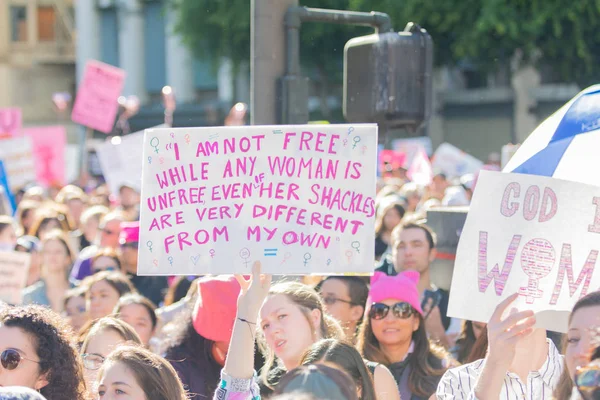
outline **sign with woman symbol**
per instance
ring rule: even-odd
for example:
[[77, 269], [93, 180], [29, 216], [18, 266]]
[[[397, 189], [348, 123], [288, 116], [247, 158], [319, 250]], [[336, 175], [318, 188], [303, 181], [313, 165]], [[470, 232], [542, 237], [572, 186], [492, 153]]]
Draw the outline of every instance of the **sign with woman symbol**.
[[250, 258], [250, 252], [248, 248], [242, 248], [239, 253], [240, 256], [244, 261], [247, 268], [249, 263], [248, 259]]
[[539, 279], [543, 278], [551, 272], [555, 262], [555, 252], [553, 247], [550, 242], [544, 239], [538, 238], [529, 241], [524, 247], [521, 254], [521, 265], [524, 272], [529, 277], [527, 286], [520, 288], [518, 295], [525, 296], [527, 304], [532, 304], [535, 298], [541, 298], [544, 292], [539, 289]]
[[350, 264], [352, 259], [353, 253], [351, 250], [347, 250], [345, 253], [345, 255], [346, 255], [348, 259], [348, 263]]
[[159, 139], [157, 137], [153, 137], [150, 141], [150, 146], [154, 148], [156, 153], [158, 153]]
[[361, 140], [362, 139], [358, 136], [355, 136], [353, 139], [354, 144], [353, 145], [352, 147], [353, 149], [356, 148], [356, 147]]
[[351, 247], [355, 249], [357, 253], [360, 253], [360, 242], [356, 241], [354, 241], [351, 243]]
[[305, 253], [304, 256], [304, 265], [307, 266], [309, 262], [312, 257], [310, 253]]

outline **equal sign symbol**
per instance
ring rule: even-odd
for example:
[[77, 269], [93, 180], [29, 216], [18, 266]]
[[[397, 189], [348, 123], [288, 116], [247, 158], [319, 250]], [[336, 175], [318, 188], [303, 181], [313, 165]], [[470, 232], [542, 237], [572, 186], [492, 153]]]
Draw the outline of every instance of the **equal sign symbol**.
[[209, 136], [210, 141], [211, 140], [215, 139], [219, 137], [219, 136], [218, 132], [217, 134], [213, 134]]
[[276, 256], [277, 254], [277, 250], [279, 249], [264, 249], [264, 256]]
[[273, 134], [283, 134], [283, 131], [281, 130], [273, 130]]

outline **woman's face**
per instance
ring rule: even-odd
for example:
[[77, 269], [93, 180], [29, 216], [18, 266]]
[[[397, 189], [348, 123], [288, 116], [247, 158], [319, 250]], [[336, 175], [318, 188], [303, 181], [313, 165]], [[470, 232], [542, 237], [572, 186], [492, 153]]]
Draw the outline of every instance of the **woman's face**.
[[383, 224], [386, 230], [389, 231], [393, 230], [401, 221], [402, 217], [398, 211], [395, 207], [391, 207], [385, 214], [383, 220]]
[[62, 226], [59, 221], [53, 218], [52, 218], [41, 224], [39, 229], [38, 230], [38, 238], [43, 241], [45, 234], [55, 229], [62, 230]]
[[0, 247], [4, 248], [5, 247], [10, 250], [14, 249], [16, 244], [17, 240], [16, 232], [14, 226], [8, 224], [0, 233]]
[[66, 273], [67, 268], [71, 262], [68, 252], [63, 243], [59, 240], [52, 239], [44, 242], [42, 252], [42, 264], [48, 273]]
[[139, 385], [128, 367], [120, 362], [115, 362], [106, 366], [100, 378], [98, 388], [98, 399], [105, 400], [146, 400], [147, 398], [144, 391]]
[[[390, 308], [385, 318], [378, 320], [370, 318], [371, 328], [374, 335], [381, 345], [393, 345], [404, 344], [411, 341], [413, 332], [419, 328], [419, 320], [416, 314], [413, 313], [410, 317], [404, 319], [396, 317]], [[380, 302], [390, 306], [392, 306], [399, 302], [397, 299], [387, 299]]]
[[590, 352], [593, 346], [591, 342], [593, 330], [600, 327], [600, 306], [592, 306], [579, 309], [572, 315], [571, 320], [567, 334], [567, 347], [565, 355], [566, 362], [571, 378], [574, 379], [577, 368], [585, 365], [589, 362]]
[[288, 299], [287, 295], [277, 294], [268, 297], [263, 304], [260, 313], [260, 325], [269, 348], [281, 359], [288, 370], [298, 366], [304, 352], [316, 341], [320, 339], [320, 325], [321, 314], [319, 310], [311, 310], [307, 316], [300, 307]]
[[107, 256], [99, 256], [93, 263], [92, 269], [94, 273], [107, 270], [112, 271], [118, 271], [120, 270], [119, 266], [117, 262], [114, 258]]
[[4, 366], [0, 364], [0, 387], [5, 386], [23, 386], [36, 390], [43, 389], [48, 383], [45, 376], [39, 374], [39, 359], [35, 349], [34, 342], [32, 336], [20, 328], [0, 325], [0, 354], [8, 349], [16, 350], [21, 355], [21, 360], [16, 368], [12, 370], [7, 370]]
[[487, 324], [485, 323], [472, 321], [472, 327], [474, 336], [477, 340], [481, 334], [483, 330], [486, 326]]
[[83, 352], [88, 360], [94, 360], [97, 366], [93, 369], [89, 368], [89, 363], [84, 362], [84, 375], [87, 387], [90, 388], [94, 388], [98, 377], [98, 369], [106, 357], [119, 345], [125, 342], [124, 338], [119, 333], [112, 329], [105, 329], [95, 333], [92, 337], [89, 338], [87, 348], [85, 348]]
[[81, 229], [84, 235], [87, 240], [92, 241], [97, 237], [99, 226], [99, 220], [95, 218], [91, 217], [93, 218], [88, 218], [86, 222], [81, 227]]
[[121, 307], [119, 318], [133, 327], [140, 337], [144, 345], [147, 346], [154, 333], [154, 329], [150, 315], [146, 307], [139, 304], [129, 304]]
[[119, 292], [104, 280], [92, 284], [89, 293], [89, 297], [86, 305], [89, 315], [92, 320], [111, 315], [120, 297]]
[[79, 331], [87, 321], [86, 302], [84, 296], [78, 296], [76, 297], [72, 297], [66, 302], [65, 312], [67, 320], [75, 332], [79, 332]]

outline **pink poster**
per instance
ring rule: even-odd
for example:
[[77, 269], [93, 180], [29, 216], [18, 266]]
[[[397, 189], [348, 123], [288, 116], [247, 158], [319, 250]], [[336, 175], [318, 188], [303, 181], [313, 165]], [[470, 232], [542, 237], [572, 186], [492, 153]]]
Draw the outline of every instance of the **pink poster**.
[[65, 161], [66, 131], [63, 126], [43, 126], [23, 129], [23, 135], [31, 137], [31, 141], [33, 144], [33, 154], [35, 162], [36, 176], [37, 182], [45, 186], [58, 185], [65, 185]]
[[72, 120], [77, 123], [102, 132], [108, 134], [112, 131], [115, 119], [118, 109], [118, 99], [124, 86], [125, 72], [121, 69], [96, 61], [88, 61], [83, 79], [80, 85], [74, 105], [72, 115]]
[[9, 137], [16, 136], [20, 130], [22, 126], [22, 116], [21, 109], [16, 107], [11, 108], [0, 108], [0, 137]]

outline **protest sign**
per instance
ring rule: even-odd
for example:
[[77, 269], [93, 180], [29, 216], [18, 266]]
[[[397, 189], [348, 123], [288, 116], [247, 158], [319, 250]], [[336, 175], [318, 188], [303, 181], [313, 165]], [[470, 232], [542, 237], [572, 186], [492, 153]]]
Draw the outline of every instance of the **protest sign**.
[[[96, 148], [97, 155], [99, 160], [103, 175], [110, 189], [113, 194], [118, 194], [121, 185], [126, 184], [135, 188], [140, 189], [142, 178], [143, 152], [144, 132], [140, 131], [122, 137], [120, 142], [106, 141]], [[166, 127], [166, 125], [160, 125], [151, 129]]]
[[412, 162], [413, 158], [416, 156], [419, 151], [424, 150], [427, 155], [430, 156], [433, 154], [433, 146], [431, 138], [427, 136], [420, 137], [395, 139], [394, 139], [391, 146], [393, 150], [406, 154], [407, 165], [409, 166]]
[[89, 61], [86, 65], [84, 75], [77, 94], [72, 113], [72, 121], [107, 134], [112, 131], [118, 109], [118, 99], [123, 88], [125, 78], [125, 74], [124, 70], [96, 61]]
[[0, 215], [13, 215], [16, 210], [16, 203], [11, 189], [8, 180], [8, 178], [4, 164], [4, 162], [0, 159]]
[[359, 125], [315, 125], [161, 129], [145, 130], [138, 275], [180, 275], [248, 273], [256, 259], [262, 262], [264, 272], [281, 274], [342, 273], [372, 273], [374, 254], [374, 205], [376, 177], [377, 129], [375, 124]]
[[30, 255], [26, 253], [16, 252], [8, 252], [0, 251], [0, 302], [16, 305], [22, 303], [22, 290], [25, 288], [30, 262]]
[[14, 108], [0, 108], [0, 137], [7, 137], [16, 136], [19, 132], [22, 126], [22, 113], [20, 108], [12, 107]]
[[450, 294], [448, 314], [453, 317], [487, 323], [499, 301], [515, 293], [521, 294], [515, 304], [518, 309], [530, 309], [536, 312], [538, 326], [555, 331], [565, 331], [569, 312], [577, 300], [587, 293], [600, 289], [600, 267], [596, 267], [600, 244], [600, 187], [538, 176], [487, 171], [481, 171], [467, 218], [460, 238]]
[[41, 126], [22, 129], [23, 136], [30, 137], [33, 145], [33, 152], [35, 164], [37, 182], [45, 186], [58, 185], [63, 185], [66, 183], [65, 176], [65, 159], [66, 131], [63, 126]]
[[448, 143], [443, 143], [437, 149], [432, 159], [432, 166], [436, 174], [437, 173], [442, 172], [449, 178], [455, 178], [470, 173], [475, 173], [480, 170], [484, 163], [456, 147]]
[[30, 137], [25, 137], [19, 136], [0, 140], [0, 159], [3, 160], [5, 169], [7, 174], [11, 189], [13, 193], [22, 187], [36, 180], [36, 171], [34, 159], [32, 142]]

